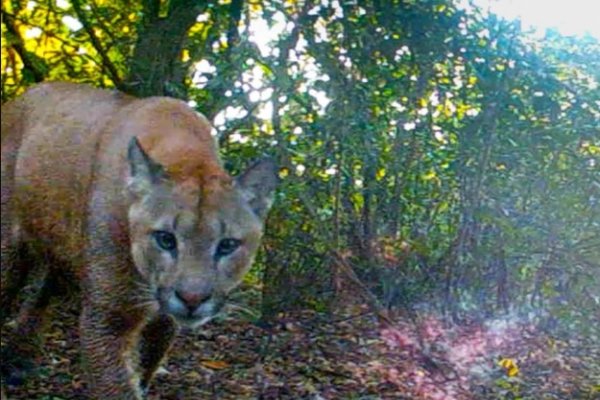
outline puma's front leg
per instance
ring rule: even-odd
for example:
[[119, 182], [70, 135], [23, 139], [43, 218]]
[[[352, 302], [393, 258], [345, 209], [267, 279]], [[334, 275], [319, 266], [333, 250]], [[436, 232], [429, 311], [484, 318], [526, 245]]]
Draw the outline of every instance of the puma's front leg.
[[82, 310], [80, 323], [81, 343], [89, 380], [89, 399], [100, 399], [139, 400], [143, 398], [140, 386], [140, 379], [136, 372], [135, 360], [132, 353], [138, 333], [135, 326], [123, 326], [135, 321], [126, 321], [126, 316], [120, 316], [118, 312], [110, 316], [110, 310], [100, 309], [96, 306], [88, 304]]
[[171, 346], [177, 332], [177, 326], [172, 317], [167, 315], [159, 315], [153, 320], [149, 322], [142, 332], [139, 348], [141, 373], [141, 387], [145, 393], [153, 376], [160, 363]]
[[[84, 300], [80, 322], [81, 344], [89, 380], [89, 399], [141, 400], [144, 396], [140, 386], [141, 380], [139, 373], [137, 347], [141, 331], [148, 317], [136, 310], [128, 309], [126, 295], [122, 304], [116, 305], [112, 301], [102, 302], [92, 302]], [[112, 291], [112, 298], [117, 294]]]

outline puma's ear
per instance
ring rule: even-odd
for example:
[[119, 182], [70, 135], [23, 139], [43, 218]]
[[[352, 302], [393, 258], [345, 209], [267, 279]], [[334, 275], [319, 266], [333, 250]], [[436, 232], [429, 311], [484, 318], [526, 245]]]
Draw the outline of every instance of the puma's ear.
[[130, 170], [129, 180], [128, 185], [131, 191], [135, 193], [140, 193], [145, 191], [155, 184], [166, 178], [166, 173], [164, 169], [161, 165], [150, 158], [143, 149], [135, 136], [129, 142], [127, 154]]
[[237, 177], [236, 182], [239, 189], [240, 189], [254, 211], [261, 219], [265, 218], [273, 202], [275, 189], [278, 183], [277, 167], [273, 161], [269, 159], [265, 159], [258, 162], [249, 167], [244, 173]]

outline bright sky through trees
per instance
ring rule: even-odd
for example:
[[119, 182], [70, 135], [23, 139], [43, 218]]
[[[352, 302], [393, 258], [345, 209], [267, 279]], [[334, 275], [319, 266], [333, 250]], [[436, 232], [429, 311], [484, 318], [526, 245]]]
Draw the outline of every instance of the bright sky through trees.
[[594, 0], [475, 0], [475, 3], [503, 17], [510, 19], [520, 18], [523, 23], [524, 28], [534, 27], [543, 35], [545, 28], [556, 28], [564, 35], [583, 35], [588, 33], [600, 39], [600, 24], [597, 19], [600, 14], [600, 0]]

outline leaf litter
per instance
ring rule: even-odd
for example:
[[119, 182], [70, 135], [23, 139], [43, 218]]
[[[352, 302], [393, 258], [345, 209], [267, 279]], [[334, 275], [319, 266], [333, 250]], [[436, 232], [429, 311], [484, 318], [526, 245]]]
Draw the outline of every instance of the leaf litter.
[[[452, 325], [432, 314], [417, 319], [396, 318], [393, 326], [382, 327], [366, 306], [343, 308], [334, 314], [322, 314], [310, 311], [282, 314], [269, 324], [230, 320], [214, 323], [199, 332], [179, 334], [166, 362], [157, 373], [150, 390], [149, 399], [315, 399], [412, 399], [435, 400], [502, 399], [600, 399], [600, 344], [597, 337], [585, 337], [574, 333], [568, 337], [554, 337], [529, 324], [507, 319], [483, 323]], [[44, 354], [39, 357], [37, 370], [21, 385], [8, 388], [10, 399], [82, 399], [85, 389], [79, 354], [75, 312], [57, 311], [63, 315], [54, 319], [47, 334]]]

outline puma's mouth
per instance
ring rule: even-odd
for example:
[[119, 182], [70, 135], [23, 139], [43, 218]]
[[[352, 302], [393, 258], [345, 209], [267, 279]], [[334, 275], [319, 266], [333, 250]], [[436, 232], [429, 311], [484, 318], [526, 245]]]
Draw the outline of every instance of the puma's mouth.
[[191, 328], [195, 328], [199, 326], [204, 325], [212, 320], [219, 312], [222, 308], [224, 302], [219, 300], [213, 296], [208, 296], [202, 299], [193, 299], [183, 296], [172, 289], [159, 289], [158, 294], [161, 311], [174, 316], [179, 323], [183, 326]]

